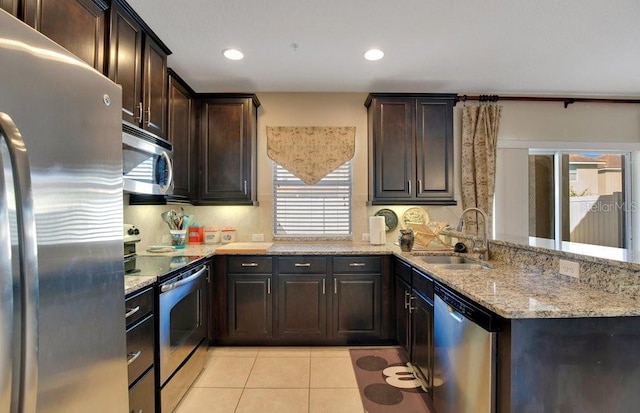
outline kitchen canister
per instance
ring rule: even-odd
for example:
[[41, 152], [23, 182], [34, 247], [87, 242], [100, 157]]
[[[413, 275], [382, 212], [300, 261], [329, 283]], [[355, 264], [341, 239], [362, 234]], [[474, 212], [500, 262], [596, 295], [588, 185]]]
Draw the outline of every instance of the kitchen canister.
[[191, 244], [200, 244], [203, 242], [204, 238], [204, 229], [202, 225], [197, 225], [193, 226], [188, 227], [188, 242]]
[[220, 233], [218, 229], [219, 228], [209, 227], [205, 227], [204, 230], [204, 243], [207, 244], [219, 244], [220, 242]]
[[227, 227], [221, 230], [221, 240], [222, 244], [226, 244], [231, 243], [236, 241], [236, 232], [235, 228]]

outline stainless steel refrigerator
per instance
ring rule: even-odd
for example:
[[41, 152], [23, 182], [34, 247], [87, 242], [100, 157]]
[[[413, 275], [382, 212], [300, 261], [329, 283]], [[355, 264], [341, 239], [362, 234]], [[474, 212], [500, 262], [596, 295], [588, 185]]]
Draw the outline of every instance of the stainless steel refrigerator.
[[121, 120], [121, 91], [119, 87], [60, 47], [0, 9], [0, 402], [0, 412], [128, 412], [123, 279]]

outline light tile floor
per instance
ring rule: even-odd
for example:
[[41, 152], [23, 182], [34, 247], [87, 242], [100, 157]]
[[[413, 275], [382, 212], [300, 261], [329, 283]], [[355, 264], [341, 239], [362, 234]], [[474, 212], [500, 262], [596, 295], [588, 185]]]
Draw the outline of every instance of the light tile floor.
[[204, 370], [177, 408], [176, 413], [318, 413], [363, 413], [364, 409], [360, 397], [349, 353], [349, 347], [210, 347], [208, 354], [208, 359]]

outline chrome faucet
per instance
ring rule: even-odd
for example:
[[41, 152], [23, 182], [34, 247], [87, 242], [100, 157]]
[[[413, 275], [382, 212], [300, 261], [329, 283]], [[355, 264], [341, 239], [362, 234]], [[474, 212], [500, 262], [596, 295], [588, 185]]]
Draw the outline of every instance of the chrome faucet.
[[457, 226], [455, 231], [461, 232], [463, 228], [464, 220], [464, 216], [467, 212], [472, 211], [478, 212], [482, 215], [483, 219], [483, 241], [481, 246], [476, 246], [477, 239], [474, 237], [472, 238], [473, 242], [472, 251], [481, 254], [479, 259], [486, 260], [490, 260], [490, 253], [488, 241], [487, 236], [487, 231], [488, 217], [486, 213], [481, 209], [476, 207], [471, 207], [464, 210], [461, 215]]

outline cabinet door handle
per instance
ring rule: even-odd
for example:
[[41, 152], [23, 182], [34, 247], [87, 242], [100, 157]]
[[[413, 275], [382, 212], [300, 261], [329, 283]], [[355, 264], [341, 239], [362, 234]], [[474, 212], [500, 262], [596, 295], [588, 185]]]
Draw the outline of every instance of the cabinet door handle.
[[334, 283], [334, 294], [337, 294], [337, 280], [335, 277], [333, 281], [334, 281], [333, 285]]
[[422, 191], [422, 181], [420, 180], [417, 181], [418, 187], [418, 191], [416, 191], [420, 194]]
[[244, 192], [245, 195], [247, 195], [247, 181], [245, 180], [243, 184]]
[[322, 282], [322, 294], [325, 295], [326, 293], [326, 285], [325, 281], [326, 281], [323, 277]]
[[413, 307], [412, 304], [413, 300], [417, 299], [416, 298], [415, 296], [411, 295], [409, 299], [409, 304], [408, 308], [410, 315], [416, 308], [417, 307]]
[[270, 295], [271, 293], [271, 280], [270, 276], [267, 280], [267, 294]]
[[146, 124], [148, 128], [151, 124], [151, 120], [150, 122], [151, 116], [151, 110], [150, 103], [146, 112]]
[[404, 307], [406, 310], [409, 306], [409, 298], [411, 294], [407, 291], [405, 289], [404, 296]]
[[136, 306], [136, 307], [129, 309], [127, 309], [125, 314], [125, 318], [127, 318], [134, 314], [140, 310], [140, 306]]
[[241, 266], [244, 267], [258, 267], [258, 263], [252, 262], [250, 263], [242, 263]]
[[129, 353], [128, 356], [127, 363], [128, 365], [132, 364], [135, 360], [141, 356], [142, 350], [140, 350], [135, 353]]
[[366, 263], [362, 263], [354, 262], [349, 264], [350, 267], [362, 267], [366, 266]]
[[412, 192], [412, 186], [411, 181], [408, 181], [408, 192], [411, 196]]
[[137, 122], [142, 122], [142, 113], [143, 109], [142, 106], [142, 102], [140, 102], [135, 106], [137, 107], [138, 117], [134, 116], [134, 120]]
[[309, 267], [312, 265], [309, 263], [295, 263], [294, 266], [297, 267]]

